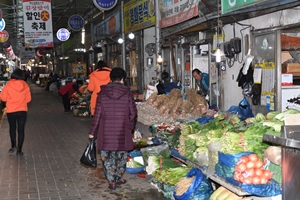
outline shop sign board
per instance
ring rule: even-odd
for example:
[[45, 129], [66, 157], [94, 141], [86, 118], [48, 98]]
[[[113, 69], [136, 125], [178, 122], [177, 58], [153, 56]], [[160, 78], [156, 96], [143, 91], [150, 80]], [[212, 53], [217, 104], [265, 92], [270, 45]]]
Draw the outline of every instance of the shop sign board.
[[102, 23], [97, 24], [94, 26], [94, 30], [95, 40], [100, 40], [112, 35], [115, 33], [119, 33], [121, 29], [120, 16], [119, 12], [115, 12], [117, 13], [114, 13], [110, 16], [106, 16], [106, 19], [102, 21], [100, 22]]
[[5, 30], [1, 31], [0, 32], [0, 43], [4, 43], [4, 42], [8, 41], [9, 35], [9, 33]]
[[72, 63], [72, 73], [75, 74], [83, 74], [87, 72], [87, 70], [86, 63]]
[[184, 0], [158, 0], [159, 6], [158, 4], [160, 15], [161, 15], [161, 19], [159, 22], [159, 28], [163, 28], [178, 24], [188, 20], [194, 17], [198, 16], [198, 1]]
[[245, 1], [237, 0], [222, 0], [222, 14], [228, 13], [230, 12], [244, 8], [254, 4], [260, 3], [268, 0], [243, 0]]
[[6, 26], [5, 21], [3, 17], [1, 20], [0, 18], [0, 31], [3, 31], [5, 28], [5, 24]]
[[113, 8], [117, 3], [117, 0], [93, 0], [94, 5], [99, 9], [102, 10], [109, 10]]
[[74, 15], [73, 15], [69, 18], [68, 23], [69, 28], [74, 31], [80, 31], [84, 26], [84, 20], [80, 15], [76, 14]]
[[155, 13], [155, 4], [154, 0], [142, 0], [138, 1], [134, 0], [130, 1], [124, 5], [124, 24], [125, 34], [131, 32], [133, 32], [147, 28], [155, 25], [156, 20]]
[[51, 4], [51, 0], [22, 0], [23, 4], [24, 31], [25, 45], [28, 48], [40, 48], [53, 47], [53, 36], [52, 21]]
[[61, 28], [57, 31], [56, 35], [58, 39], [58, 40], [62, 41], [66, 41], [68, 40], [70, 36], [70, 32], [65, 28]]

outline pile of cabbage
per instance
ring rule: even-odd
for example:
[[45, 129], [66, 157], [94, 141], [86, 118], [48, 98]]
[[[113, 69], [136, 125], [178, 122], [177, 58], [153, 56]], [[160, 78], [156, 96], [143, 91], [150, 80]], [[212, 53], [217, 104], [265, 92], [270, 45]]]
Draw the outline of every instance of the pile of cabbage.
[[261, 113], [256, 114], [256, 116], [245, 120], [246, 121], [241, 121], [237, 115], [232, 115], [225, 113], [219, 113], [215, 115], [213, 120], [210, 121], [206, 124], [202, 125], [197, 122], [186, 123], [181, 125], [181, 134], [179, 138], [179, 144], [178, 151], [180, 154], [193, 161], [199, 161], [199, 157], [207, 156], [209, 152], [207, 147], [211, 144], [219, 144], [219, 148], [218, 151], [228, 154], [234, 154], [244, 152], [254, 152], [261, 158], [263, 157], [264, 151], [269, 145], [262, 140], [264, 134], [268, 134], [277, 136], [281, 136], [281, 128], [284, 124], [284, 116], [291, 114], [299, 114], [300, 111], [295, 109], [289, 109], [283, 112], [273, 111], [269, 112], [266, 116]]

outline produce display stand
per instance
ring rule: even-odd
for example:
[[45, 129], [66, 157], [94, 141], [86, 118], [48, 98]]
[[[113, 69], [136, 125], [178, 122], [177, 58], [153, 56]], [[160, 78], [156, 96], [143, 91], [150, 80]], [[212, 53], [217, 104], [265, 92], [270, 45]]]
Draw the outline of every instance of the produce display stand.
[[245, 196], [250, 195], [250, 194], [240, 189], [240, 188], [229, 183], [223, 178], [215, 174], [208, 176], [207, 170], [202, 166], [194, 162], [187, 159], [182, 159], [182, 158], [175, 155], [171, 153], [171, 157], [172, 156], [183, 163], [184, 163], [193, 167], [200, 169], [203, 173], [205, 175], [210, 179], [216, 183], [223, 186], [234, 193], [240, 196]]

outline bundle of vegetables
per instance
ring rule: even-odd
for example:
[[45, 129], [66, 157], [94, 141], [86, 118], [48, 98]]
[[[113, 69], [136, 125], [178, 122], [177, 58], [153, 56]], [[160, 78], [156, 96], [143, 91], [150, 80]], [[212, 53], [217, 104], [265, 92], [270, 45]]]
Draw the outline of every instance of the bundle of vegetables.
[[126, 164], [126, 167], [131, 168], [139, 168], [144, 166], [140, 163], [136, 161], [132, 158], [128, 160]]
[[220, 151], [226, 154], [234, 154], [246, 151], [246, 144], [243, 136], [241, 133], [239, 134], [232, 132], [227, 132], [221, 137], [220, 142]]
[[189, 188], [192, 182], [194, 181], [195, 177], [196, 176], [192, 176], [190, 177], [185, 177], [179, 180], [177, 184], [176, 185], [176, 190], [175, 192], [176, 196], [180, 196], [184, 194]]
[[235, 165], [234, 179], [242, 183], [247, 184], [267, 184], [268, 181], [272, 178], [272, 174], [271, 171], [263, 169], [264, 164], [259, 158], [256, 154], [251, 154], [247, 156], [242, 156], [236, 166]]
[[169, 157], [151, 156], [149, 156], [148, 159], [148, 164], [145, 169], [147, 173], [148, 174], [150, 175], [151, 174], [158, 169], [164, 169], [180, 167], [178, 166], [180, 165], [175, 162]]
[[176, 185], [180, 179], [186, 176], [189, 170], [189, 168], [185, 167], [178, 167], [174, 168], [168, 168], [160, 170], [157, 170], [152, 173], [152, 175], [155, 179], [156, 181], [167, 184], [172, 185]]
[[244, 198], [242, 197], [241, 197], [235, 194], [222, 186], [221, 186], [217, 189], [216, 189], [210, 197], [210, 200], [240, 200]]

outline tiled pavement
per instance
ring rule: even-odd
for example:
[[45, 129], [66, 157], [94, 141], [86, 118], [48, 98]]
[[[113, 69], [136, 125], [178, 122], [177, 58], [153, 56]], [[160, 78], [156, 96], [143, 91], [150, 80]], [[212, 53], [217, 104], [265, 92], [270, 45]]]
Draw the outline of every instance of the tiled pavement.
[[110, 191], [107, 187], [107, 183], [104, 177], [103, 170], [100, 165], [96, 169], [86, 168], [78, 162], [86, 146], [88, 139], [87, 133], [91, 122], [91, 118], [75, 117], [70, 113], [63, 112], [63, 108], [61, 100], [58, 96], [32, 83], [29, 83], [32, 94], [32, 101], [29, 105], [28, 115], [25, 132], [25, 139], [23, 147], [24, 156], [18, 157], [14, 154], [9, 154], [10, 143], [7, 118], [1, 112], [0, 127], [0, 200], [25, 200], [29, 199], [40, 200], [73, 200], [77, 199], [88, 200], [155, 200], [165, 199], [153, 186], [144, 179], [137, 176], [126, 173], [124, 178], [128, 180], [128, 183], [119, 187], [114, 191]]

